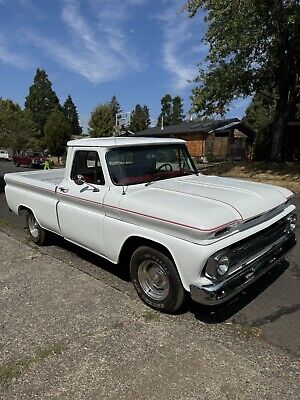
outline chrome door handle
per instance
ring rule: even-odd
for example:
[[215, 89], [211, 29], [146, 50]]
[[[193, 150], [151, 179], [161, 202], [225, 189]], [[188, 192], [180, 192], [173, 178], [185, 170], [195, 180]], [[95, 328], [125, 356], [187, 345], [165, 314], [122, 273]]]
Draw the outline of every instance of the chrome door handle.
[[69, 190], [69, 189], [62, 187], [60, 187], [57, 189], [63, 193], [67, 193]]

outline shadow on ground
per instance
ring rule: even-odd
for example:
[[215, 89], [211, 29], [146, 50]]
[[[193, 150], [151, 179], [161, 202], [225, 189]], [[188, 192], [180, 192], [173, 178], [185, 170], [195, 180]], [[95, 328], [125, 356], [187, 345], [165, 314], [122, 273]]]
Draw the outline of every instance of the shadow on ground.
[[0, 194], [4, 193], [5, 182], [3, 177], [1, 175], [0, 177]]
[[[272, 270], [252, 284], [237, 296], [229, 301], [219, 306], [202, 306], [194, 302], [189, 297], [186, 303], [180, 314], [187, 313], [193, 314], [196, 319], [206, 323], [213, 324], [222, 323], [229, 319], [245, 307], [270, 286], [289, 268], [289, 263], [285, 258], [272, 269]], [[103, 270], [127, 283], [131, 281], [128, 265], [116, 265], [111, 263], [105, 259], [64, 240], [58, 236], [54, 235], [49, 243], [48, 247], [52, 246], [56, 246], [74, 254], [85, 261], [92, 265], [92, 268], [84, 268], [81, 270], [98, 280], [97, 273], [99, 269]]]
[[[131, 282], [128, 265], [116, 265], [101, 257], [83, 248], [65, 240], [59, 236], [52, 234], [46, 247], [56, 246], [61, 248], [73, 254], [96, 267], [109, 273], [126, 282]], [[89, 271], [83, 270], [83, 272], [88, 273], [92, 276], [93, 275]]]
[[237, 296], [229, 301], [218, 306], [202, 306], [190, 300], [188, 306], [188, 311], [195, 315], [196, 319], [206, 323], [215, 324], [224, 322], [232, 317], [250, 303], [278, 279], [289, 267], [289, 263], [285, 258], [270, 271], [248, 287]]

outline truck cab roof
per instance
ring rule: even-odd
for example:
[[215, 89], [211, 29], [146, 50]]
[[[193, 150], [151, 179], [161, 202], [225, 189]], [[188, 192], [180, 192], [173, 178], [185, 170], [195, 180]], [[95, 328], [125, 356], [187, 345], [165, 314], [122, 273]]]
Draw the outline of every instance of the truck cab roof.
[[67, 143], [68, 147], [99, 147], [110, 148], [118, 146], [118, 147], [127, 146], [137, 146], [163, 144], [184, 144], [186, 141], [179, 139], [165, 138], [131, 137], [115, 137], [111, 137], [99, 138], [85, 138], [76, 140], [72, 140]]

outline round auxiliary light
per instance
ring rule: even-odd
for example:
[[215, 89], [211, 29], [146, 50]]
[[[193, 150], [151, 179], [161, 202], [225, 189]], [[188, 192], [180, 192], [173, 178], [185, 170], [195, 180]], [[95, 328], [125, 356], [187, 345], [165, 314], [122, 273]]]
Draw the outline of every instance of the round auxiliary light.
[[226, 274], [229, 268], [230, 262], [228, 257], [226, 256], [222, 256], [217, 262], [217, 273], [222, 276]]
[[295, 230], [297, 221], [297, 217], [295, 213], [294, 215], [292, 215], [289, 219], [289, 230], [291, 231]]

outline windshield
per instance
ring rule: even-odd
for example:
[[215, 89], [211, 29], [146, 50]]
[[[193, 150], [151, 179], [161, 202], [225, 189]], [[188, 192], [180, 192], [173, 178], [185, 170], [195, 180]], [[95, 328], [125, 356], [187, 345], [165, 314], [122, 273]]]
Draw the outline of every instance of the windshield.
[[150, 182], [158, 180], [193, 174], [198, 173], [190, 157], [185, 145], [172, 144], [163, 145], [120, 147], [109, 151], [106, 156], [107, 164], [112, 182], [116, 185], [131, 185]]

